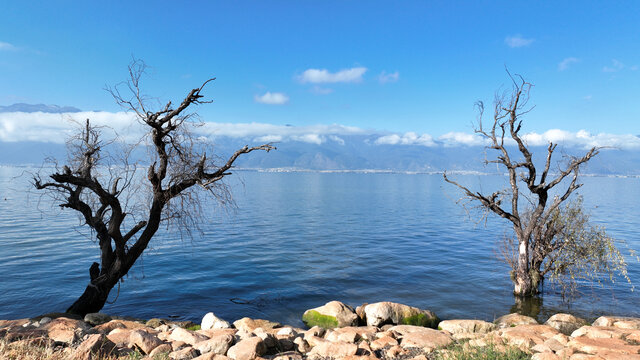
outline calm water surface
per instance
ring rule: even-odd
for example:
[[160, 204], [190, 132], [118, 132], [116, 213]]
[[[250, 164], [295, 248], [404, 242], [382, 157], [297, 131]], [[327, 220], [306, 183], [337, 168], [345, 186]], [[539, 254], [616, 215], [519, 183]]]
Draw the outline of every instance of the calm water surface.
[[[412, 174], [299, 173], [264, 173], [239, 171], [231, 182], [238, 210], [225, 211], [212, 206], [203, 235], [184, 240], [177, 233], [162, 229], [120, 288], [112, 291], [110, 299], [116, 301], [103, 309], [105, 313], [145, 318], [170, 316], [197, 321], [209, 310], [230, 321], [245, 316], [263, 318], [301, 326], [300, 317], [305, 310], [332, 300], [340, 300], [353, 306], [384, 300], [395, 301], [432, 310], [442, 318], [475, 318], [491, 320], [510, 311], [514, 305], [507, 266], [496, 258], [495, 249], [499, 240], [509, 233], [507, 224], [491, 216], [486, 223], [476, 224], [455, 201], [460, 195], [438, 175]], [[29, 189], [27, 176], [20, 176], [25, 169], [0, 166], [0, 319], [34, 316], [50, 311], [64, 311], [82, 292], [88, 281], [88, 268], [99, 256], [98, 248], [73, 212], [64, 211]], [[640, 219], [637, 202], [640, 197], [640, 178], [585, 177], [582, 194], [595, 222], [605, 225], [611, 234], [640, 250]], [[603, 313], [640, 316], [640, 297], [622, 280], [604, 289], [583, 289], [585, 295], [568, 305], [555, 291], [546, 292], [542, 304], [536, 304], [535, 312], [541, 321], [554, 312], [565, 311], [591, 318]], [[478, 188], [492, 189], [503, 181], [500, 176], [457, 176], [460, 181]], [[640, 282], [640, 263], [630, 261], [629, 272], [633, 281]]]

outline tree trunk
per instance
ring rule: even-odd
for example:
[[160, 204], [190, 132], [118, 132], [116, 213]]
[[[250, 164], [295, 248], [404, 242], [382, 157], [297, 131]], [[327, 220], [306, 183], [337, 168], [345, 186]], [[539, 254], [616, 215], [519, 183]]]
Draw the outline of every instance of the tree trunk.
[[119, 278], [112, 278], [108, 274], [99, 275], [95, 272], [97, 269], [97, 263], [93, 264], [90, 271], [91, 276], [91, 280], [85, 289], [84, 293], [66, 310], [67, 313], [79, 315], [83, 317], [89, 313], [99, 312], [104, 306], [111, 290], [119, 280]]
[[521, 297], [527, 297], [536, 294], [537, 288], [533, 283], [530, 272], [529, 261], [529, 255], [528, 242], [520, 237], [518, 252], [518, 258], [517, 269], [515, 269], [514, 286], [514, 295]]

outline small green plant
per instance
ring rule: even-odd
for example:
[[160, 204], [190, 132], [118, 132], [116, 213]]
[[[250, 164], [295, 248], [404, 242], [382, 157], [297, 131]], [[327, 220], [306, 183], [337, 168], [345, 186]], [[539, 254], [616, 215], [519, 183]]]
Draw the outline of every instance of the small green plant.
[[437, 352], [435, 359], [440, 360], [522, 360], [532, 359], [530, 355], [515, 347], [501, 347], [499, 348], [493, 344], [482, 347], [473, 347], [468, 345], [468, 343], [458, 343]]
[[196, 331], [201, 329], [201, 325], [194, 325], [189, 327], [188, 327], [185, 329], [192, 331]]

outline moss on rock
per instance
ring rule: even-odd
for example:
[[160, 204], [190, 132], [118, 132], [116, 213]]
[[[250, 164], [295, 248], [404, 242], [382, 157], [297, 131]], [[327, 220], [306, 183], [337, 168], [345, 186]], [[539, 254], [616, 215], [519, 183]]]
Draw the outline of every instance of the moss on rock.
[[335, 316], [324, 315], [314, 310], [309, 310], [303, 314], [302, 319], [306, 326], [310, 328], [314, 326], [318, 326], [327, 329], [336, 328], [339, 326], [338, 321]]
[[424, 314], [416, 314], [416, 315], [405, 317], [401, 320], [401, 324], [406, 325], [422, 326], [423, 327], [436, 328], [437, 324], [439, 323], [439, 319], [435, 316], [434, 317], [430, 317]]

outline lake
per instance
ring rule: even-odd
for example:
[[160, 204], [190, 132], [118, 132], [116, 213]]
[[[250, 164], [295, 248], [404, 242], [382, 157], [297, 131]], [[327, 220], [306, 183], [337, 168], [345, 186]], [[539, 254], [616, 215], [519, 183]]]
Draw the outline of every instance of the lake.
[[[150, 247], [119, 288], [113, 290], [103, 312], [145, 318], [170, 317], [198, 322], [206, 312], [212, 311], [221, 318], [232, 321], [244, 316], [267, 319], [300, 326], [302, 312], [331, 300], [339, 300], [355, 307], [365, 302], [394, 301], [434, 311], [441, 319], [474, 318], [489, 320], [510, 312], [515, 303], [507, 266], [496, 257], [496, 245], [510, 233], [507, 222], [493, 216], [480, 223], [455, 202], [461, 195], [437, 174], [285, 172], [237, 171], [230, 180], [237, 208], [224, 210], [212, 205], [207, 210], [210, 219], [203, 228], [203, 234], [189, 239], [162, 227]], [[100, 257], [97, 245], [72, 211], [63, 211], [29, 187], [29, 178], [21, 167], [0, 167], [0, 319], [28, 317], [54, 311], [64, 311], [83, 291], [88, 281], [88, 267]], [[584, 177], [580, 191], [595, 223], [606, 226], [610, 235], [626, 241], [631, 248], [640, 250], [640, 219], [637, 202], [640, 197], [640, 178]], [[602, 288], [582, 288], [584, 295], [567, 303], [555, 290], [547, 289], [541, 302], [533, 304], [535, 314], [542, 321], [555, 312], [568, 312], [589, 318], [604, 314], [640, 316], [639, 297], [622, 278], [613, 285]], [[504, 182], [503, 177], [495, 175], [456, 175], [457, 179], [478, 189], [493, 189]], [[629, 275], [636, 285], [640, 280], [640, 263], [629, 259]]]

